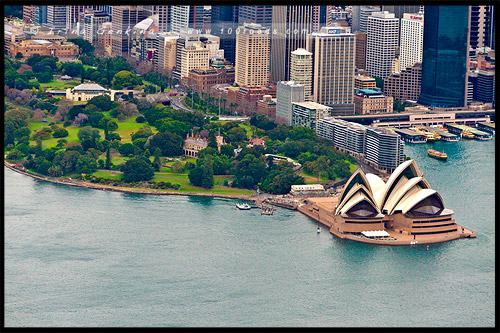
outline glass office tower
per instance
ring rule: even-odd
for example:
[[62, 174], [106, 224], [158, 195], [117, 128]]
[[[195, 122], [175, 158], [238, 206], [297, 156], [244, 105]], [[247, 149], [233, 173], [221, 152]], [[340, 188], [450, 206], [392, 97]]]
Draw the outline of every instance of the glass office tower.
[[423, 48], [421, 92], [418, 102], [424, 105], [439, 107], [462, 107], [466, 105], [467, 87], [468, 32], [469, 6], [425, 6]]

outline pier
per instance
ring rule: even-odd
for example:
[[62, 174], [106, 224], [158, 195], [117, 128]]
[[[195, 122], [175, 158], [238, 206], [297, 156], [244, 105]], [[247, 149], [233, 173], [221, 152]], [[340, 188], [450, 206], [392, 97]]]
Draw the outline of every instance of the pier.
[[491, 135], [489, 133], [481, 131], [475, 128], [464, 125], [457, 124], [453, 123], [448, 123], [445, 125], [449, 130], [449, 131], [458, 135], [461, 135], [464, 131], [468, 131], [474, 135], [474, 139], [483, 140], [487, 140], [491, 139]]
[[480, 121], [477, 125], [477, 128], [480, 130], [488, 132], [492, 134], [496, 133], [495, 132], [495, 123], [481, 122]]

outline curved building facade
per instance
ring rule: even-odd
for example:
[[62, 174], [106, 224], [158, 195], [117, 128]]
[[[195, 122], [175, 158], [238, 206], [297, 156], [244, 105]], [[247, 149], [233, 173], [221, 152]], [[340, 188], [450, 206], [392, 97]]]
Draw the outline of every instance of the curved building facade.
[[[338, 198], [337, 204], [333, 210], [333, 221], [330, 232], [342, 238], [346, 238], [373, 243], [383, 241], [392, 245], [441, 242], [464, 237], [475, 237], [475, 234], [465, 232], [463, 227], [459, 226], [453, 218], [453, 211], [445, 207], [444, 201], [440, 194], [431, 187], [418, 168], [414, 160], [409, 160], [400, 164], [386, 181], [376, 175], [364, 172], [359, 168], [352, 174]], [[374, 234], [382, 237], [375, 239], [370, 236]]]

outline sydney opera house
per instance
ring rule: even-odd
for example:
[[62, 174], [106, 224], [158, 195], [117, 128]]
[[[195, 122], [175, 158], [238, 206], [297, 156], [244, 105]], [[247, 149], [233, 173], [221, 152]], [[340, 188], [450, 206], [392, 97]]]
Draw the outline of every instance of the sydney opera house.
[[299, 210], [329, 227], [331, 233], [339, 237], [370, 243], [394, 245], [424, 244], [442, 242], [464, 237], [475, 237], [474, 233], [457, 224], [453, 218], [454, 211], [445, 207], [443, 199], [439, 193], [431, 187], [418, 168], [414, 160], [409, 160], [400, 164], [386, 181], [376, 175], [364, 172], [358, 168], [347, 181], [340, 195], [334, 200], [310, 198], [301, 206]]

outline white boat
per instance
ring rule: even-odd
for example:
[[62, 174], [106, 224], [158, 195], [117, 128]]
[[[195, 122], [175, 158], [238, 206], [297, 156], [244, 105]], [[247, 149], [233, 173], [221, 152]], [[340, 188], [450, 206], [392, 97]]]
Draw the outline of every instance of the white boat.
[[236, 207], [241, 210], [247, 210], [251, 209], [251, 206], [249, 204], [245, 203], [241, 204], [236, 204]]

